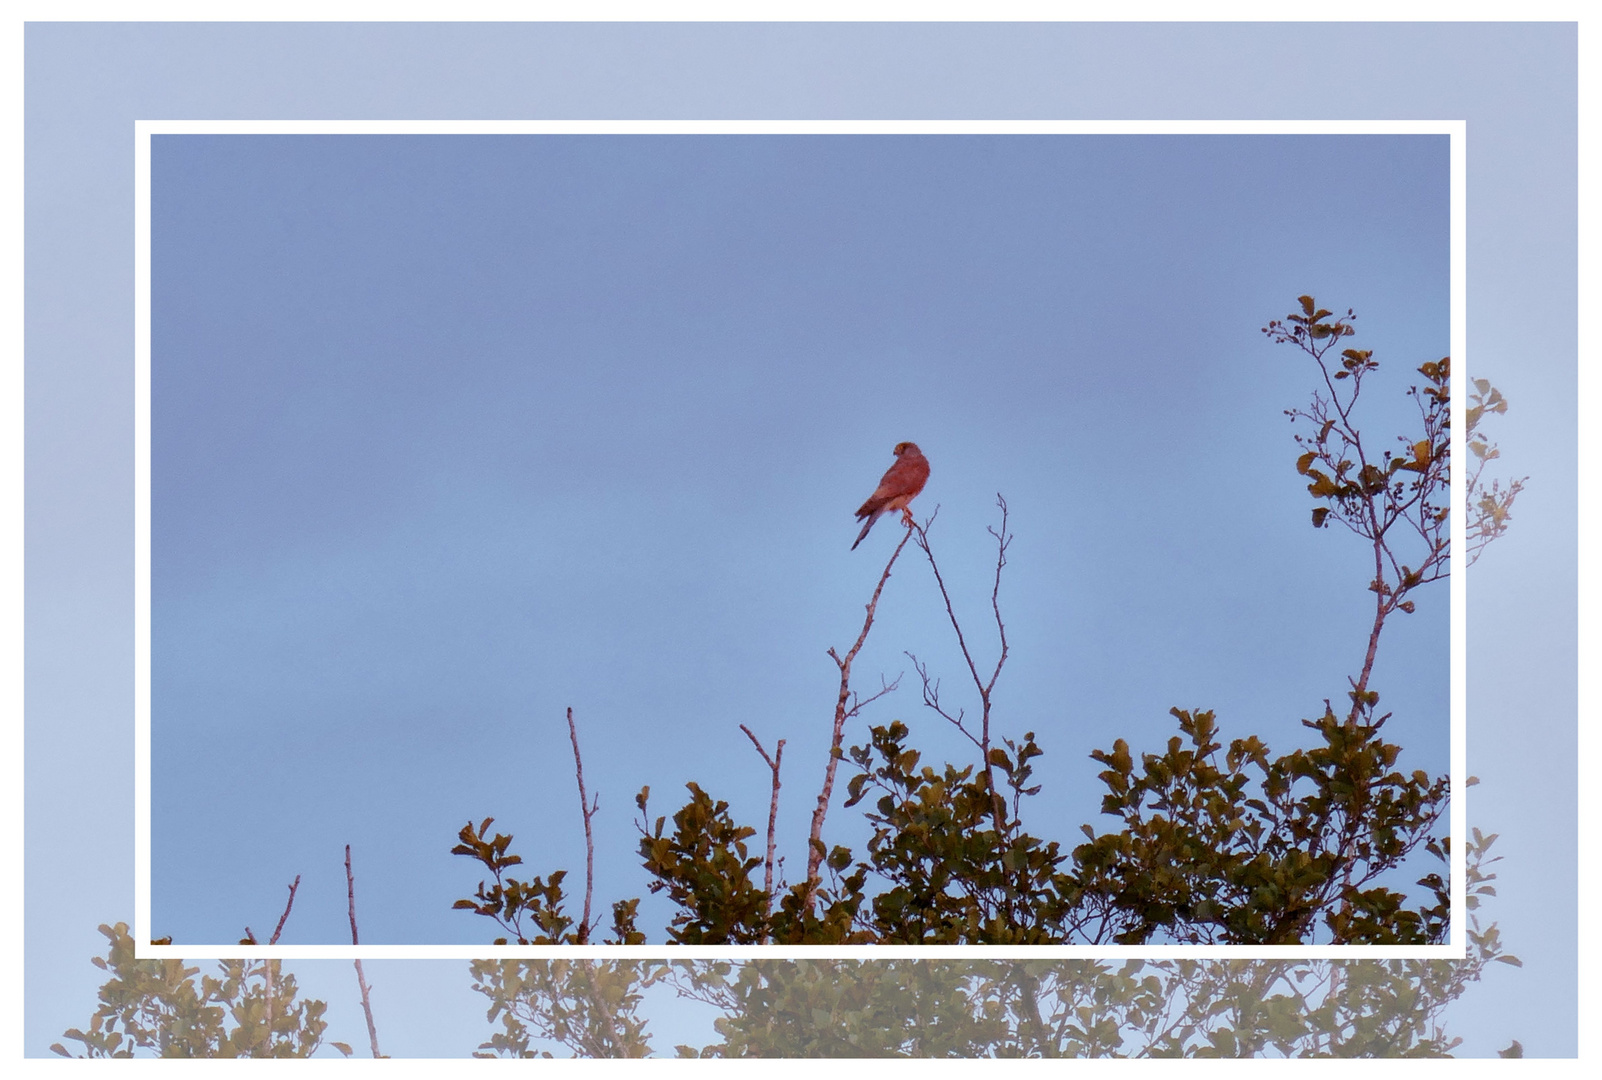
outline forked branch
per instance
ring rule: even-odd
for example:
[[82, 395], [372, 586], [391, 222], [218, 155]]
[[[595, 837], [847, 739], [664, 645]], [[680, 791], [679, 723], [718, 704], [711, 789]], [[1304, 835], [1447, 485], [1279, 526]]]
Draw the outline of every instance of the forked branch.
[[918, 527], [911, 524], [891, 555], [866, 606], [865, 620], [856, 641], [842, 658], [832, 646], [827, 653], [838, 667], [840, 679], [825, 777], [811, 820], [805, 888], [805, 904], [809, 909], [814, 901], [820, 880], [819, 872], [825, 853], [822, 838], [822, 831], [831, 798], [839, 761], [842, 757], [843, 732], [847, 720], [856, 715], [868, 703], [894, 690], [899, 681], [883, 684], [881, 690], [866, 699], [859, 699], [852, 691], [850, 681], [852, 665], [864, 644], [873, 625], [877, 604], [898, 558]]
[[[1306, 295], [1299, 298], [1302, 311], [1271, 322], [1262, 330], [1275, 343], [1294, 345], [1313, 359], [1325, 385], [1304, 409], [1285, 410], [1293, 422], [1304, 421], [1316, 428], [1315, 434], [1294, 436], [1303, 451], [1297, 460], [1297, 471], [1309, 479], [1308, 492], [1321, 504], [1312, 511], [1315, 528], [1335, 519], [1368, 542], [1372, 550], [1374, 611], [1362, 664], [1351, 684], [1348, 726], [1356, 725], [1377, 698], [1369, 689], [1382, 629], [1393, 612], [1412, 613], [1416, 604], [1407, 596], [1417, 587], [1448, 576], [1449, 547], [1447, 493], [1450, 459], [1450, 357], [1418, 367], [1425, 383], [1408, 388], [1420, 411], [1422, 438], [1398, 437], [1403, 450], [1375, 456], [1365, 445], [1353, 416], [1364, 377], [1380, 367], [1371, 350], [1342, 349], [1337, 360], [1327, 356], [1339, 341], [1355, 334], [1353, 311], [1330, 322], [1332, 314]], [[1402, 554], [1391, 530], [1399, 524], [1416, 535], [1423, 547], [1412, 557]]]
[[740, 728], [748, 737], [770, 770], [771, 776], [770, 806], [768, 820], [766, 854], [764, 862], [764, 892], [768, 895], [770, 905], [773, 894], [774, 863], [776, 847], [776, 822], [779, 800], [782, 755], [786, 740], [778, 740], [774, 755], [770, 756], [757, 738], [746, 725], [741, 724]]
[[980, 749], [983, 769], [992, 800], [994, 823], [999, 833], [1004, 830], [1004, 803], [995, 785], [991, 757], [991, 715], [994, 689], [1009, 654], [1005, 625], [999, 607], [999, 588], [1011, 536], [1007, 531], [1009, 509], [1004, 497], [998, 493], [997, 504], [1001, 511], [1000, 529], [988, 528], [998, 545], [991, 597], [993, 615], [997, 628], [999, 643], [998, 658], [987, 679], [981, 675], [968, 644], [928, 539], [927, 529], [933, 518], [922, 527], [914, 526], [918, 545], [924, 552], [932, 569], [965, 662], [980, 699], [981, 709], [979, 734], [977, 738], [962, 724], [963, 712], [953, 718], [939, 703], [937, 681], [931, 684], [926, 668], [913, 658], [924, 684], [924, 702], [952, 723]]

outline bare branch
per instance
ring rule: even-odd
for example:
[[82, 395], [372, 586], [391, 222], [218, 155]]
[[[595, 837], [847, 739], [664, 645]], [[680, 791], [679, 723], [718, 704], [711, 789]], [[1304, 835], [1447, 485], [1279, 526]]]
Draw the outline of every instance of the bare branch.
[[984, 749], [980, 739], [973, 735], [964, 725], [965, 711], [960, 708], [954, 717], [942, 707], [939, 697], [939, 680], [930, 677], [927, 667], [914, 655], [909, 652], [905, 654], [913, 663], [922, 683], [923, 703], [951, 724], [983, 753]]
[[298, 875], [288, 887], [289, 893], [285, 908], [268, 943], [269, 945], [276, 944], [279, 939], [286, 921], [289, 915], [302, 877]]
[[[270, 1047], [275, 1012], [277, 961], [270, 959], [263, 961], [263, 973], [265, 988], [265, 1008], [266, 1028]], [[298, 874], [294, 881], [288, 886], [289, 894], [285, 908], [268, 943], [270, 945], [276, 944], [291, 910], [301, 878]], [[255, 936], [247, 925], [245, 931], [247, 940], [255, 944]]]
[[[365, 1018], [370, 1040], [371, 1053], [374, 1059], [383, 1057], [380, 1051], [370, 999], [370, 987], [365, 978], [361, 961], [358, 957], [354, 962]], [[354, 885], [351, 858], [351, 848], [348, 843], [345, 847], [345, 866], [347, 879], [349, 919], [353, 945], [359, 945], [359, 938], [354, 899]]]
[[[1004, 831], [1004, 804], [995, 786], [993, 767], [990, 759], [991, 741], [990, 722], [993, 690], [1008, 656], [1005, 628], [999, 609], [999, 588], [1002, 569], [1006, 563], [1006, 554], [1011, 538], [1006, 532], [1008, 508], [1004, 498], [998, 493], [997, 502], [1002, 512], [1001, 530], [988, 530], [998, 541], [998, 553], [992, 595], [992, 605], [1000, 640], [1000, 655], [988, 681], [981, 676], [968, 645], [927, 536], [927, 527], [915, 527], [918, 545], [925, 554], [933, 572], [962, 653], [981, 701], [981, 723], [978, 744], [981, 754], [981, 763], [992, 802], [992, 816], [998, 834]], [[938, 694], [928, 694], [928, 682], [925, 678], [926, 703]], [[960, 723], [960, 716], [954, 723], [967, 734]], [[941, 714], [950, 720], [950, 715], [941, 710]]]
[[572, 707], [567, 707], [566, 714], [575, 761], [576, 777], [582, 812], [586, 846], [586, 874], [583, 912], [576, 943], [582, 944], [587, 943], [589, 934], [592, 928], [591, 919], [594, 873], [594, 852], [592, 828], [592, 818], [598, 810], [598, 794], [593, 804], [588, 799]]
[[[1363, 713], [1383, 626], [1395, 610], [1413, 611], [1412, 602], [1404, 599], [1413, 588], [1444, 576], [1449, 546], [1442, 534], [1445, 525], [1444, 507], [1434, 506], [1431, 496], [1446, 485], [1448, 460], [1446, 379], [1450, 358], [1418, 369], [1437, 387], [1409, 387], [1423, 418], [1423, 441], [1401, 438], [1404, 450], [1400, 458], [1387, 451], [1377, 463], [1369, 460], [1353, 416], [1364, 375], [1379, 368], [1370, 351], [1350, 349], [1340, 352], [1340, 370], [1333, 372], [1325, 357], [1340, 339], [1354, 335], [1352, 312], [1328, 325], [1320, 322], [1330, 312], [1304, 307], [1305, 314], [1271, 322], [1264, 330], [1276, 343], [1292, 344], [1314, 358], [1329, 396], [1316, 392], [1307, 410], [1286, 410], [1293, 422], [1301, 418], [1318, 425], [1317, 435], [1295, 440], [1309, 451], [1298, 462], [1298, 470], [1314, 479], [1309, 492], [1331, 502], [1314, 520], [1317, 525], [1326, 513], [1369, 542], [1372, 549], [1374, 571], [1369, 588], [1375, 595], [1374, 613], [1362, 664], [1352, 683], [1352, 707], [1346, 717], [1347, 726], [1356, 725]], [[1426, 550], [1416, 570], [1401, 564], [1388, 531], [1404, 519], [1423, 542]], [[1347, 380], [1348, 398], [1342, 403], [1336, 380]], [[1395, 479], [1400, 469], [1415, 475], [1408, 484]], [[1315, 461], [1329, 470], [1329, 475], [1310, 467]], [[1478, 414], [1471, 410], [1470, 428]]]
[[860, 698], [854, 690], [851, 696], [851, 706], [847, 713], [848, 717], [854, 716], [864, 707], [898, 689], [901, 676], [899, 673], [896, 679], [886, 683], [881, 674], [881, 689], [864, 698]]
[[928, 541], [926, 531], [914, 527], [918, 537], [918, 545], [927, 556], [943, 598], [949, 619], [957, 636], [958, 643], [975, 685], [983, 695], [985, 684], [979, 674], [965, 639], [960, 623], [955, 615], [949, 595]]
[[[757, 738], [746, 725], [740, 724], [740, 728], [748, 737], [771, 771], [771, 790], [768, 822], [766, 855], [764, 862], [764, 890], [771, 908], [773, 894], [774, 861], [776, 846], [776, 822], [779, 800], [782, 755], [786, 740], [782, 739], [777, 741], [775, 754], [770, 757]], [[768, 939], [768, 935], [764, 933], [764, 944]]]
[[[867, 605], [864, 624], [854, 644], [842, 659], [832, 646], [826, 651], [839, 667], [840, 680], [832, 731], [830, 750], [824, 781], [811, 821], [809, 836], [805, 904], [810, 907], [815, 898], [819, 882], [818, 869], [823, 860], [822, 831], [831, 797], [838, 765], [842, 755], [843, 730], [846, 720], [860, 709], [863, 702], [852, 703], [850, 677], [852, 664], [863, 646], [874, 622], [877, 604], [895, 563], [915, 531], [922, 532], [914, 523], [908, 529], [894, 550], [883, 571]], [[924, 528], [935, 519], [933, 514]]]
[[1006, 553], [1012, 538], [1007, 532], [1008, 506], [1003, 496], [998, 491], [997, 501], [1002, 517], [1000, 530], [986, 527], [988, 532], [998, 541], [998, 553], [992, 591], [992, 609], [997, 627], [1000, 644], [1000, 654], [985, 692], [987, 702], [1009, 653], [1005, 627], [999, 607], [999, 589], [1003, 569], [1006, 564]]

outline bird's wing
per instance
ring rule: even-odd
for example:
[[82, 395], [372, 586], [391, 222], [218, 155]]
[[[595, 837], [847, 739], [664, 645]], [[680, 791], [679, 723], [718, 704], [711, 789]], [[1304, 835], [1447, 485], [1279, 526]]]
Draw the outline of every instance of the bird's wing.
[[895, 496], [895, 492], [886, 482], [882, 481], [880, 485], [868, 498], [856, 512], [856, 516], [859, 520], [871, 514], [875, 514], [882, 511], [883, 507]]
[[[868, 534], [874, 524], [884, 512], [886, 504], [882, 502], [866, 514], [867, 520], [852, 546], [853, 551]], [[864, 516], [859, 512], [859, 517]], [[863, 509], [867, 510], [866, 504]]]
[[909, 456], [898, 459], [886, 472], [873, 498], [883, 497], [885, 501], [897, 498], [910, 498], [920, 492], [928, 476], [928, 469], [926, 461], [920, 457]]
[[868, 518], [852, 549], [864, 539], [875, 522], [888, 508], [906, 509], [907, 503], [921, 491], [929, 475], [928, 461], [920, 454], [914, 453], [897, 459], [885, 473], [876, 489], [857, 511], [856, 516], [859, 520]]

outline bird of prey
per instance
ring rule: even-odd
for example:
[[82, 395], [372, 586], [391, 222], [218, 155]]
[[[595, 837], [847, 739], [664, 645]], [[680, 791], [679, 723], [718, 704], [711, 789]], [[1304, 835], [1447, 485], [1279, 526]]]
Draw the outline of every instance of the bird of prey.
[[898, 510], [902, 512], [905, 523], [910, 527], [914, 521], [907, 504], [922, 491], [930, 472], [929, 463], [916, 444], [902, 441], [893, 450], [896, 460], [883, 476], [877, 488], [856, 513], [857, 520], [867, 519], [851, 550], [860, 544], [882, 514]]

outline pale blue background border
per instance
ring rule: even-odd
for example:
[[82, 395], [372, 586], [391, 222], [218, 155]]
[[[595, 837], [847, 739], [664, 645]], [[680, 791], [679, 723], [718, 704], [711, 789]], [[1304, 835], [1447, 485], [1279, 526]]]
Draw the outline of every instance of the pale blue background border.
[[[132, 918], [132, 559], [133, 123], [134, 119], [675, 118], [1466, 119], [1468, 135], [1468, 370], [1499, 384], [1514, 404], [1500, 431], [1509, 469], [1533, 477], [1511, 534], [1470, 577], [1469, 770], [1484, 779], [1469, 805], [1470, 824], [1501, 833], [1500, 894], [1487, 912], [1526, 967], [1497, 969], [1449, 1015], [1469, 1054], [1489, 1054], [1518, 1037], [1535, 1056], [1569, 1056], [1577, 1052], [1576, 867], [1576, 130], [1577, 33], [1571, 24], [1419, 24], [867, 24], [33, 24], [26, 31], [26, 914], [26, 1052], [37, 1054], [92, 1012], [99, 921]], [[391, 975], [387, 1051], [399, 1056], [464, 1053], [485, 1036], [481, 1007], [465, 997], [456, 1013], [421, 993], [409, 1018], [399, 967]], [[358, 1030], [343, 982], [328, 988], [336, 1038]]]

